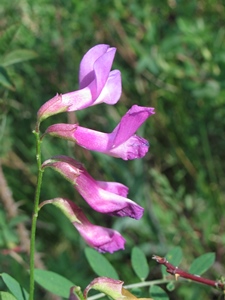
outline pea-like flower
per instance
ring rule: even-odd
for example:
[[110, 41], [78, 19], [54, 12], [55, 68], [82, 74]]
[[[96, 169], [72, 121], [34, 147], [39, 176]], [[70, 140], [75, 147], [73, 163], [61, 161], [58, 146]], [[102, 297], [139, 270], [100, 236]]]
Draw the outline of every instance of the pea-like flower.
[[124, 282], [122, 281], [106, 277], [97, 277], [85, 288], [84, 293], [84, 300], [88, 299], [88, 294], [91, 289], [93, 289], [103, 293], [108, 296], [112, 299], [119, 300], [139, 300], [137, 299], [144, 300], [154, 300], [151, 298], [138, 298], [132, 294], [127, 290], [123, 287]]
[[89, 246], [93, 247], [100, 252], [107, 252], [112, 253], [116, 251], [124, 249], [125, 240], [120, 233], [112, 229], [91, 224], [84, 214], [81, 208], [80, 208], [73, 202], [67, 199], [61, 198], [55, 198], [53, 199], [44, 201], [40, 204], [40, 208], [41, 207], [47, 204], [52, 204], [58, 207], [66, 216], [72, 223]]
[[96, 151], [112, 156], [121, 158], [125, 160], [130, 160], [134, 159], [141, 158], [147, 153], [149, 146], [148, 141], [141, 137], [135, 134], [139, 127], [144, 123], [146, 119], [154, 113], [154, 108], [148, 107], [142, 107], [137, 105], [133, 105], [131, 109], [123, 116], [120, 122], [116, 127], [111, 133], [104, 133], [86, 128], [80, 126], [76, 124], [55, 124], [48, 127], [45, 133], [55, 136], [73, 141], [80, 146], [89, 150]]
[[78, 90], [64, 94], [58, 94], [41, 106], [38, 112], [38, 118], [39, 122], [54, 114], [65, 112], [80, 110], [103, 102], [112, 105], [118, 102], [121, 95], [121, 75], [119, 70], [110, 71], [111, 69], [116, 50], [116, 48], [103, 44], [99, 44], [90, 49], [84, 56], [80, 63], [79, 76], [79, 90]]
[[91, 207], [95, 210], [102, 213], [111, 215], [116, 216], [123, 217], [127, 216], [135, 219], [139, 219], [142, 217], [144, 209], [140, 206], [131, 200], [126, 197], [128, 189], [124, 186], [118, 183], [111, 183], [107, 182], [105, 183], [97, 181], [93, 178], [91, 176], [81, 164], [72, 158], [65, 156], [57, 156], [47, 160], [42, 164], [42, 168], [51, 167], [65, 177], [69, 181], [74, 185], [74, 187]]

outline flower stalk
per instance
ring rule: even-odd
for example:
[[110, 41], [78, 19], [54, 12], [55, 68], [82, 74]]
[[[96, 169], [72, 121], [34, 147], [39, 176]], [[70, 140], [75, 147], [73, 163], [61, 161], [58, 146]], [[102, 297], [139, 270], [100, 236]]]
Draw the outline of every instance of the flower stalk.
[[[74, 141], [78, 145], [91, 151], [95, 151], [126, 160], [141, 158], [146, 154], [149, 148], [149, 142], [135, 134], [138, 129], [154, 112], [154, 108], [135, 105], [122, 117], [120, 122], [111, 133], [100, 132], [74, 124], [52, 124], [42, 136], [40, 132], [40, 123], [48, 117], [64, 112], [78, 111], [102, 103], [112, 105], [116, 104], [121, 96], [122, 88], [120, 70], [111, 70], [115, 54], [117, 49], [104, 44], [100, 44], [93, 47], [86, 53], [80, 63], [79, 76], [79, 89], [65, 94], [58, 94], [43, 104], [37, 112], [37, 121], [34, 133], [36, 140], [36, 158], [38, 171], [37, 178], [37, 184], [35, 193], [31, 229], [30, 252], [30, 293], [29, 300], [34, 300], [34, 286], [35, 248], [36, 228], [39, 209], [46, 204], [56, 205], [67, 217], [82, 236], [86, 243], [100, 252], [113, 252], [124, 248], [125, 240], [117, 231], [90, 223], [88, 219], [80, 208], [72, 200], [61, 198], [56, 198], [43, 201], [39, 206], [43, 172], [46, 167], [50, 167], [61, 174], [64, 178], [70, 182], [83, 198], [95, 211], [112, 216], [127, 217], [138, 219], [142, 217], [144, 209], [133, 201], [127, 198], [128, 188], [119, 182], [104, 182], [96, 180], [88, 173], [81, 163], [70, 157], [63, 155], [53, 157], [42, 163], [41, 152], [41, 146], [42, 138], [47, 134]], [[77, 299], [76, 295], [71, 291], [70, 299]], [[125, 297], [120, 292], [118, 300]], [[126, 298], [131, 297], [126, 294]]]
[[34, 298], [34, 277], [35, 257], [35, 247], [36, 227], [39, 207], [40, 195], [41, 187], [42, 183], [43, 171], [41, 165], [42, 165], [41, 158], [41, 142], [39, 129], [39, 125], [37, 125], [35, 130], [33, 132], [36, 138], [36, 157], [38, 172], [37, 179], [37, 183], [35, 193], [33, 212], [32, 219], [31, 230], [30, 251], [30, 291], [29, 300], [33, 300]]

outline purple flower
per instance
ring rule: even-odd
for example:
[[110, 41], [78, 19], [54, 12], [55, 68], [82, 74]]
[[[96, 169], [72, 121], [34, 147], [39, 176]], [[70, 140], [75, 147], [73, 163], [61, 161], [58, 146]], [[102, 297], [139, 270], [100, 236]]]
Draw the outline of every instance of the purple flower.
[[104, 44], [100, 44], [93, 47], [86, 53], [80, 63], [79, 78], [79, 90], [78, 90], [64, 94], [58, 94], [43, 105], [41, 107], [38, 112], [38, 120], [41, 121], [52, 115], [62, 112], [66, 112], [80, 110], [103, 102], [112, 105], [118, 102], [121, 95], [121, 75], [119, 70], [110, 71], [111, 69], [116, 50], [117, 49]]
[[47, 200], [41, 203], [40, 206], [41, 207], [46, 204], [53, 204], [57, 206], [68, 218], [71, 221], [88, 245], [94, 248], [100, 252], [107, 252], [112, 253], [119, 250], [124, 249], [125, 239], [116, 231], [109, 228], [106, 228], [99, 226], [91, 224], [84, 214], [82, 210], [73, 202], [67, 199], [59, 198], [54, 198], [56, 199]]
[[114, 157], [119, 157], [125, 160], [130, 160], [143, 157], [148, 150], [149, 146], [148, 141], [136, 135], [135, 133], [138, 129], [148, 117], [154, 114], [154, 108], [148, 107], [143, 107], [135, 105], [122, 117], [120, 122], [114, 130], [110, 133], [103, 133], [79, 126], [76, 124], [55, 124], [47, 128], [46, 133], [62, 138], [74, 141], [79, 145], [89, 150], [101, 152]]
[[121, 217], [128, 216], [132, 218], [139, 219], [142, 217], [144, 209], [131, 200], [125, 197], [127, 193], [128, 189], [124, 186], [118, 183], [105, 183], [94, 180], [81, 164], [75, 160], [69, 157], [65, 156], [57, 156], [47, 160], [43, 163], [42, 168], [51, 167], [62, 175], [73, 184], [75, 188], [90, 206], [95, 210], [99, 212], [107, 214]]

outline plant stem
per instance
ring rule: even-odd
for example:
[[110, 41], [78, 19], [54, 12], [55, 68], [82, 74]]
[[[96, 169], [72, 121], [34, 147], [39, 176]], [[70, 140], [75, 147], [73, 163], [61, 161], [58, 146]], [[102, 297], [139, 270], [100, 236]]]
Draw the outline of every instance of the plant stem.
[[31, 231], [30, 252], [30, 293], [29, 300], [33, 300], [34, 298], [34, 277], [35, 257], [35, 245], [36, 227], [38, 212], [39, 208], [38, 208], [40, 197], [41, 184], [42, 184], [43, 171], [41, 167], [41, 141], [40, 136], [39, 127], [37, 124], [36, 129], [36, 130], [32, 132], [35, 134], [36, 140], [36, 157], [38, 170], [37, 181], [36, 189], [35, 193], [34, 204], [32, 219]]
[[197, 282], [214, 287], [219, 289], [223, 291], [225, 290], [225, 285], [224, 283], [220, 281], [216, 281], [205, 278], [198, 275], [194, 275], [176, 267], [167, 261], [166, 258], [163, 258], [159, 256], [154, 255], [153, 258], [155, 260], [160, 264], [164, 265], [167, 268], [166, 271], [171, 274], [175, 276], [176, 280], [180, 277], [184, 278]]

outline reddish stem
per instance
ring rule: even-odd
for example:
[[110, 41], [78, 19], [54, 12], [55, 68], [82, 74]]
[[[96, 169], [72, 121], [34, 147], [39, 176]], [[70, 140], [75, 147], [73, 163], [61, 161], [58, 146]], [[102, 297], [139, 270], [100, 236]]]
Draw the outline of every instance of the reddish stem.
[[164, 265], [167, 269], [165, 270], [169, 273], [176, 276], [174, 277], [177, 279], [180, 277], [188, 279], [204, 284], [220, 289], [224, 291], [225, 289], [225, 285], [224, 283], [220, 281], [216, 281], [201, 277], [202, 276], [191, 274], [182, 270], [177, 267], [176, 267], [167, 261], [166, 258], [163, 258], [159, 256], [154, 255], [152, 258], [158, 262], [158, 263]]

